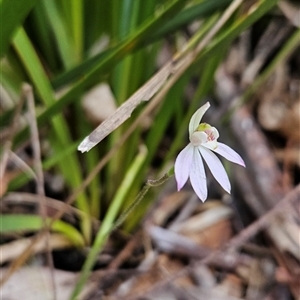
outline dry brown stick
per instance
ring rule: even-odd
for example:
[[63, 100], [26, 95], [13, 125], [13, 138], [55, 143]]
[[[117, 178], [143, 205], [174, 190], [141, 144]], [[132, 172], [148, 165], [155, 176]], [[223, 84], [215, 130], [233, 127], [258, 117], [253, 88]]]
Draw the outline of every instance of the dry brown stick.
[[[3, 204], [7, 203], [15, 205], [24, 204], [33, 204], [37, 207], [40, 203], [40, 199], [39, 195], [23, 192], [11, 192], [7, 194], [2, 198], [2, 200]], [[86, 216], [86, 214], [73, 206], [69, 206], [65, 203], [59, 200], [49, 197], [45, 196], [46, 202], [47, 208], [48, 208], [52, 209], [50, 213], [51, 215], [53, 210], [55, 212], [64, 209], [66, 209], [66, 215], [69, 219], [68, 220], [74, 219], [74, 216], [83, 217], [81, 216]], [[92, 221], [100, 223], [95, 219]], [[49, 213], [47, 210], [47, 214], [49, 217]], [[0, 205], [1, 210], [1, 206], [2, 202]]]
[[44, 230], [45, 234], [47, 263], [50, 268], [51, 278], [51, 283], [53, 291], [53, 299], [56, 300], [56, 288], [54, 276], [54, 266], [50, 248], [50, 228], [47, 224], [46, 202], [44, 186], [44, 177], [41, 159], [41, 151], [37, 124], [36, 117], [34, 99], [32, 88], [30, 85], [25, 83], [22, 88], [24, 92], [27, 102], [29, 115], [28, 120], [31, 136], [31, 141], [33, 152], [33, 163], [36, 176], [37, 194], [40, 196], [39, 211], [43, 221]]
[[36, 174], [33, 170], [30, 165], [21, 158], [14, 152], [11, 149], [10, 152], [10, 158], [11, 160], [16, 166], [18, 168], [24, 173], [28, 175], [29, 178], [34, 178], [32, 179], [36, 180]]
[[37, 194], [40, 196], [40, 214], [45, 220], [46, 216], [45, 204], [44, 178], [41, 159], [41, 151], [40, 147], [39, 136], [36, 119], [34, 100], [33, 96], [33, 92], [31, 86], [27, 84], [23, 84], [23, 90], [27, 100], [29, 116], [28, 115], [28, 120], [30, 131], [31, 142], [33, 153], [33, 164], [36, 175]]
[[[181, 257], [186, 257], [192, 259], [196, 259], [200, 260], [205, 258], [211, 254], [211, 248], [204, 246], [198, 244], [192, 240], [174, 231], [157, 226], [153, 225], [146, 229], [157, 249], [165, 253], [177, 255]], [[249, 256], [243, 254], [229, 253], [231, 252], [226, 253], [222, 252], [213, 259], [209, 265], [216, 267], [222, 268], [228, 270], [234, 270], [238, 265], [242, 264], [246, 265], [250, 265], [252, 260]]]
[[[0, 245], [0, 254], [1, 252], [0, 261], [1, 265], [9, 262], [21, 256], [24, 251], [27, 247], [33, 243], [34, 237], [22, 237], [24, 238], [19, 238], [13, 241]], [[71, 241], [60, 233], [52, 233], [50, 237], [50, 241], [51, 249], [57, 250], [66, 249], [73, 247], [73, 245]], [[33, 253], [36, 254], [41, 253], [45, 253], [46, 249], [46, 241], [47, 235], [44, 235], [42, 239], [41, 239], [36, 243], [34, 245]]]
[[7, 137], [7, 139], [4, 143], [3, 148], [3, 154], [1, 158], [0, 167], [0, 180], [2, 181], [3, 176], [8, 162], [10, 152], [12, 145], [12, 140], [16, 131], [18, 123], [18, 120], [20, 116], [21, 110], [22, 109], [25, 97], [24, 96], [24, 91], [23, 91], [20, 98], [19, 102], [17, 103], [13, 118], [10, 127], [9, 133]]
[[[291, 191], [269, 211], [243, 230], [220, 249], [214, 251], [209, 255], [203, 259], [198, 262], [199, 265], [204, 264], [209, 264], [213, 262], [219, 255], [226, 251], [234, 251], [244, 243], [266, 227], [269, 223], [272, 218], [279, 214], [284, 213], [287, 207], [292, 202], [300, 198], [300, 184], [299, 184]], [[148, 291], [144, 291], [139, 295], [133, 297], [127, 298], [131, 300], [134, 299], [139, 299], [142, 295], [144, 296], [149, 293], [156, 291], [164, 287], [171, 282], [183, 276], [186, 276], [191, 270], [191, 266], [187, 266], [175, 275], [155, 285]]]
[[10, 264], [8, 269], [2, 276], [0, 279], [0, 287], [5, 284], [8, 280], [18, 268], [20, 268], [34, 252], [35, 245], [43, 238], [45, 233], [44, 233], [42, 229], [38, 234], [32, 237], [32, 241], [30, 245], [24, 249], [23, 253], [15, 260]]
[[231, 250], [235, 249], [248, 240], [260, 231], [264, 229], [268, 224], [272, 218], [281, 213], [285, 213], [287, 208], [292, 202], [297, 200], [300, 196], [300, 184], [299, 184], [292, 190], [282, 199], [270, 210], [253, 223], [243, 230], [236, 236], [226, 245], [226, 249]]
[[248, 87], [254, 81], [262, 67], [265, 63], [270, 55], [283, 41], [286, 37], [292, 30], [292, 26], [281, 26], [275, 21], [269, 25], [267, 29], [263, 35], [260, 39], [258, 45], [255, 50], [255, 55], [252, 61], [248, 65], [244, 71], [242, 75], [241, 84], [240, 84], [244, 89]]
[[295, 5], [290, 2], [286, 1], [279, 1], [278, 6], [279, 8], [285, 16], [291, 23], [294, 26], [300, 28], [300, 9], [298, 5]]
[[253, 117], [246, 106], [243, 106], [236, 111], [236, 113], [232, 116], [231, 123], [235, 136], [240, 143], [247, 155], [247, 159], [249, 163], [248, 170], [250, 175], [252, 173], [254, 184], [258, 187], [259, 194], [262, 199], [261, 204], [264, 209], [264, 211], [257, 212], [261, 214], [271, 208], [285, 195], [282, 186], [282, 174], [278, 166], [274, 156], [269, 147], [266, 138], [258, 127]]
[[140, 243], [143, 233], [143, 231], [141, 230], [137, 231], [134, 236], [130, 239], [126, 245], [122, 250], [112, 261], [107, 268], [107, 270], [117, 270], [124, 261], [131, 255], [133, 251]]
[[[0, 281], [0, 286], [4, 284], [17, 269], [22, 265], [23, 265], [33, 251], [35, 243], [39, 241], [43, 236], [42, 232], [44, 231], [46, 232], [49, 230], [45, 228], [34, 237], [32, 239], [32, 244], [30, 244], [18, 259], [15, 260], [9, 267], [8, 271], [4, 274], [3, 275]], [[27, 99], [28, 103], [28, 107], [29, 113], [33, 114], [32, 119], [35, 119], [35, 113], [33, 96], [31, 88], [28, 84], [22, 87], [22, 91], [23, 99]], [[37, 183], [38, 191], [42, 193], [43, 194], [44, 196], [43, 189], [43, 186], [41, 190], [40, 182], [44, 183], [43, 182], [43, 179], [38, 179], [38, 175], [34, 172], [34, 177]], [[34, 120], [29, 119], [29, 124], [32, 132], [37, 131], [37, 125], [31, 125]], [[34, 133], [32, 134], [38, 137], [38, 133]], [[34, 141], [32, 144], [33, 148], [35, 143]], [[39, 148], [37, 153], [40, 153]], [[33, 151], [35, 154], [33, 155], [36, 155], [35, 150]], [[27, 167], [26, 163], [24, 163], [26, 167], [27, 169]], [[32, 110], [32, 106], [33, 104], [33, 108]], [[35, 130], [33, 127], [35, 126]], [[43, 196], [42, 198], [42, 202], [43, 200]], [[40, 158], [37, 159], [40, 160]]]

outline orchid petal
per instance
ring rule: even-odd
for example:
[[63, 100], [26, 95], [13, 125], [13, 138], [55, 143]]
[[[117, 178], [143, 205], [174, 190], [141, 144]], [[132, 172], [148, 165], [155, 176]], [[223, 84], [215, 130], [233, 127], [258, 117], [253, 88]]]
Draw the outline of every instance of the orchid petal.
[[215, 150], [218, 146], [218, 144], [217, 140], [212, 140], [214, 141], [209, 141], [205, 143], [204, 143], [200, 146], [203, 146], [211, 150]]
[[219, 183], [223, 188], [223, 189], [229, 193], [230, 193], [231, 187], [229, 179], [225, 170], [221, 162], [215, 154], [208, 149], [200, 145], [199, 149], [212, 174]]
[[193, 115], [190, 120], [189, 125], [189, 135], [191, 136], [194, 131], [195, 131], [199, 124], [204, 114], [210, 106], [210, 104], [208, 101], [207, 103], [200, 107]]
[[245, 164], [243, 160], [240, 155], [231, 148], [225, 144], [221, 143], [218, 142], [218, 147], [215, 149], [211, 149], [215, 152], [219, 154], [228, 160], [232, 162], [240, 165], [244, 167], [245, 167]]
[[206, 176], [202, 159], [200, 154], [198, 150], [198, 148], [194, 147], [193, 160], [193, 161], [190, 172], [190, 178], [191, 184], [194, 190], [197, 195], [201, 200], [203, 203], [207, 198], [207, 187]]
[[177, 186], [178, 192], [183, 187], [187, 180], [189, 176], [190, 170], [193, 160], [193, 152], [194, 147], [190, 144], [188, 144], [179, 154], [176, 159], [174, 169], [175, 177], [177, 182]]

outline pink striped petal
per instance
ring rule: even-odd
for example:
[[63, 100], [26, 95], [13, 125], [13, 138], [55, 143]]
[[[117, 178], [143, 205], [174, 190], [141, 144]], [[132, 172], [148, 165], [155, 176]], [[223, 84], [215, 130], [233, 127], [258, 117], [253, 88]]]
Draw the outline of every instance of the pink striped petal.
[[190, 144], [188, 144], [179, 154], [176, 159], [174, 169], [175, 176], [177, 184], [177, 190], [179, 191], [185, 184], [189, 176], [191, 166], [193, 161], [193, 157], [194, 147]]
[[193, 162], [191, 168], [190, 174], [190, 178], [191, 184], [194, 190], [197, 195], [201, 200], [203, 203], [207, 198], [207, 187], [206, 176], [202, 159], [200, 154], [198, 150], [198, 148], [194, 148]]
[[229, 179], [225, 170], [222, 164], [216, 155], [208, 149], [200, 145], [199, 149], [212, 174], [219, 183], [223, 188], [223, 189], [229, 193], [230, 193], [231, 187]]
[[193, 115], [190, 120], [189, 125], [189, 135], [191, 136], [194, 131], [195, 131], [199, 124], [204, 114], [208, 109], [210, 107], [210, 103], [208, 101], [207, 103], [200, 107]]
[[215, 152], [219, 154], [228, 160], [232, 162], [240, 165], [244, 167], [245, 167], [245, 164], [243, 160], [240, 155], [231, 148], [225, 144], [218, 142], [218, 147], [215, 149], [211, 149]]

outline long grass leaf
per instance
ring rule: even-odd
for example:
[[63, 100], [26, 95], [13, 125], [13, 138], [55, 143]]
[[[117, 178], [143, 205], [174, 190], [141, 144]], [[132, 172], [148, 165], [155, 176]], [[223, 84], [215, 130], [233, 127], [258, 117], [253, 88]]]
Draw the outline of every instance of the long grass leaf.
[[[1, 224], [0, 229], [0, 233], [4, 234], [7, 233], [15, 233], [37, 231], [43, 229], [44, 223], [43, 225], [43, 220], [40, 216], [34, 215], [10, 214], [8, 215], [4, 215], [0, 216], [0, 222]], [[84, 240], [82, 236], [75, 227], [60, 220], [56, 220], [53, 224], [51, 229], [54, 231], [59, 232], [65, 235], [75, 246], [80, 247], [84, 247]], [[51, 219], [48, 219], [48, 220], [50, 224]]]
[[127, 172], [125, 177], [116, 194], [107, 212], [99, 230], [96, 236], [94, 243], [88, 256], [85, 262], [78, 282], [72, 294], [71, 299], [77, 299], [78, 295], [82, 289], [87, 279], [94, 264], [98, 254], [103, 247], [108, 237], [109, 232], [113, 228], [114, 222], [118, 214], [126, 196], [135, 178], [147, 155], [147, 151], [144, 146], [140, 151], [136, 158]]
[[1, 0], [0, 3], [1, 20], [0, 41], [0, 56], [2, 56], [6, 51], [14, 34], [19, 26], [20, 26], [26, 17], [38, 1], [36, 0]]
[[52, 28], [52, 31], [54, 35], [57, 47], [58, 47], [61, 59], [66, 69], [68, 69], [75, 65], [78, 60], [74, 53], [74, 49], [73, 40], [70, 35], [70, 30], [66, 25], [54, 1], [43, 0], [42, 3], [44, 6], [46, 13], [46, 15]]

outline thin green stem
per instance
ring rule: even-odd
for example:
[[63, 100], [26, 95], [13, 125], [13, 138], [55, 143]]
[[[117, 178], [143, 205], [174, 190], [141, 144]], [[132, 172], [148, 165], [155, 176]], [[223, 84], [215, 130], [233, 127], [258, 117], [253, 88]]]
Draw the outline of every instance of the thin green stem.
[[157, 180], [148, 180], [140, 192], [134, 200], [128, 207], [119, 217], [117, 220], [109, 233], [110, 233], [118, 228], [123, 224], [126, 219], [139, 204], [145, 196], [150, 188], [158, 186], [162, 184], [166, 181], [171, 177], [168, 172], [166, 174]]

